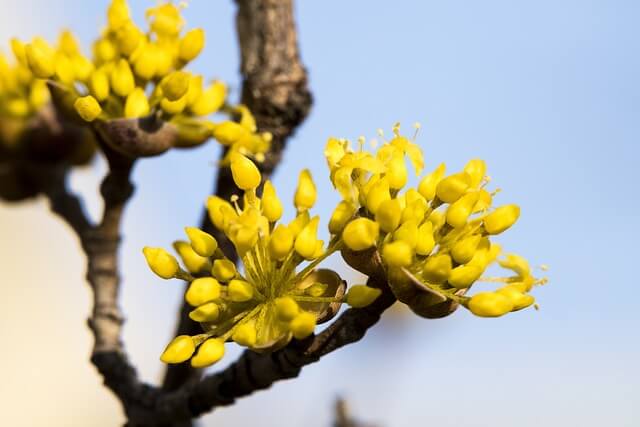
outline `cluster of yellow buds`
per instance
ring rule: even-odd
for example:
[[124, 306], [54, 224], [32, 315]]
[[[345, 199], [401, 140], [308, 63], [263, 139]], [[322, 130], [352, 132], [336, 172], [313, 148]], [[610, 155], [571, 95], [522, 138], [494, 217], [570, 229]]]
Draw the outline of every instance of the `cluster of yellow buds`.
[[[489, 240], [511, 227], [519, 217], [520, 208], [513, 204], [492, 208], [493, 198], [497, 191], [491, 193], [485, 188], [488, 182], [485, 162], [477, 159], [469, 161], [462, 171], [445, 176], [445, 165], [441, 164], [433, 171], [423, 176], [416, 188], [405, 189], [409, 176], [405, 158], [409, 159], [417, 175], [421, 175], [424, 163], [422, 153], [415, 141], [400, 134], [399, 125], [395, 125], [391, 141], [385, 141], [375, 153], [366, 151], [363, 137], [358, 151], [351, 150], [349, 141], [330, 138], [325, 151], [331, 174], [331, 181], [343, 198], [334, 211], [328, 227], [333, 236], [342, 238], [348, 252], [372, 251], [379, 255], [391, 288], [398, 299], [408, 304], [416, 313], [429, 317], [439, 317], [450, 312], [429, 312], [437, 303], [460, 303], [477, 316], [495, 317], [530, 306], [535, 300], [529, 293], [533, 286], [544, 282], [533, 277], [527, 260], [512, 253], [500, 260], [501, 247]], [[503, 283], [503, 287], [492, 292], [480, 292], [470, 298], [464, 295], [473, 284], [480, 281]], [[483, 276], [488, 267], [496, 261], [501, 266], [514, 272], [511, 277], [489, 278]], [[359, 262], [352, 262], [357, 269]]]
[[[56, 49], [39, 37], [26, 44], [14, 39], [12, 44], [22, 69], [39, 79], [36, 88], [43, 90], [44, 80], [48, 82], [57, 107], [75, 120], [89, 122], [107, 122], [119, 119], [136, 119], [150, 116], [172, 125], [171, 146], [183, 147], [197, 145], [213, 137], [223, 144], [252, 154], [265, 152], [268, 147], [271, 136], [257, 133], [249, 118], [243, 125], [230, 121], [216, 123], [204, 118], [221, 110], [229, 114], [250, 115], [245, 107], [231, 107], [226, 104], [227, 88], [223, 82], [216, 80], [205, 86], [203, 76], [190, 73], [183, 68], [199, 55], [205, 44], [205, 34], [203, 29], [198, 28], [183, 32], [184, 22], [180, 5], [165, 1], [147, 10], [146, 18], [149, 29], [145, 32], [133, 22], [127, 0], [112, 0], [107, 12], [107, 24], [99, 38], [94, 42], [92, 60], [83, 55], [73, 35], [67, 31], [63, 33]], [[45, 96], [36, 92], [33, 102], [39, 103], [46, 102]], [[26, 106], [14, 102], [11, 107], [18, 112], [26, 110]], [[97, 127], [109, 141], [110, 128]]]
[[29, 118], [33, 117], [49, 100], [49, 92], [44, 81], [35, 78], [26, 64], [23, 51], [17, 40], [13, 40], [12, 44], [16, 60], [12, 61], [0, 52], [0, 144], [11, 146], [18, 141], [20, 132]]
[[294, 199], [297, 216], [287, 224], [279, 223], [283, 212], [283, 206], [271, 181], [264, 182], [261, 198], [256, 192], [262, 180], [259, 170], [250, 159], [239, 153], [233, 153], [230, 159], [232, 176], [238, 188], [244, 191], [242, 208], [237, 197], [227, 201], [215, 196], [210, 197], [206, 204], [211, 221], [234, 245], [244, 268], [240, 271], [222, 252], [213, 236], [197, 228], [186, 227], [187, 241], [174, 242], [174, 247], [183, 262], [184, 270], [173, 256], [163, 249], [146, 247], [143, 251], [150, 268], [163, 279], [178, 278], [190, 282], [184, 299], [195, 308], [189, 315], [193, 320], [202, 323], [203, 334], [192, 336], [179, 336], [170, 343], [160, 359], [167, 363], [180, 363], [190, 359], [193, 367], [205, 367], [221, 359], [224, 354], [224, 344], [228, 339], [257, 351], [272, 351], [286, 344], [293, 338], [302, 339], [312, 334], [316, 324], [329, 320], [337, 311], [343, 301], [354, 307], [363, 307], [373, 302], [380, 294], [381, 290], [363, 285], [351, 286], [347, 293], [345, 282], [332, 270], [315, 268], [327, 257], [341, 248], [342, 242], [338, 236], [326, 245], [317, 236], [319, 216], [310, 216], [309, 211], [317, 201], [316, 187], [308, 170], [301, 171]]

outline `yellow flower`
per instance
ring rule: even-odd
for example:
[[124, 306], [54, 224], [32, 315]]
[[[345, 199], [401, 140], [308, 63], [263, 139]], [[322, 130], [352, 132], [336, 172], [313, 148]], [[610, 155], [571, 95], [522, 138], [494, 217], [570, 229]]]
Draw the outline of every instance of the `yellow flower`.
[[[466, 164], [463, 170], [445, 177], [445, 163], [441, 164], [421, 178], [417, 187], [401, 191], [407, 185], [408, 175], [405, 163], [408, 158], [419, 177], [424, 165], [424, 156], [415, 141], [400, 135], [399, 124], [395, 124], [391, 141], [384, 141], [383, 132], [379, 131], [384, 143], [372, 152], [366, 150], [364, 138], [359, 139], [359, 151], [352, 151], [350, 141], [330, 137], [325, 148], [325, 152], [331, 181], [342, 197], [329, 224], [330, 232], [341, 237], [346, 247], [355, 252], [375, 248], [389, 276], [389, 285], [399, 299], [408, 303], [416, 313], [430, 317], [424, 305], [427, 298], [415, 296], [427, 291], [436, 295], [431, 305], [437, 305], [444, 298], [468, 307], [470, 299], [463, 294], [478, 281], [507, 284], [497, 292], [512, 297], [514, 307], [527, 307], [534, 301], [528, 293], [534, 285], [543, 283], [547, 280], [532, 278], [527, 261], [517, 256], [509, 256], [497, 261], [501, 266], [516, 273], [511, 277], [482, 277], [483, 273], [497, 258], [501, 251], [500, 246], [491, 242], [489, 238], [508, 229], [519, 217], [519, 208], [515, 205], [507, 205], [490, 212], [494, 194], [484, 188], [490, 181], [486, 174], [486, 163], [480, 159], [473, 159]], [[372, 267], [369, 252], [363, 259], [349, 253], [344, 256], [352, 266], [369, 275]]]

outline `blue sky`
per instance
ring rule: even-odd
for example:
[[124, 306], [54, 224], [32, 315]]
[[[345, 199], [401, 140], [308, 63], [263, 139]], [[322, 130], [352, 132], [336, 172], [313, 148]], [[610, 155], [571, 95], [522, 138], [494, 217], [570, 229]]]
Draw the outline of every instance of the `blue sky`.
[[[635, 362], [640, 354], [637, 337], [640, 318], [635, 290], [639, 200], [636, 179], [640, 137], [640, 2], [619, 0], [599, 1], [370, 1], [300, 0], [296, 11], [302, 57], [308, 68], [315, 102], [311, 115], [289, 143], [289, 148], [274, 180], [281, 198], [291, 198], [299, 168], [309, 167], [319, 184], [319, 214], [326, 218], [338, 197], [327, 182], [322, 152], [327, 137], [374, 137], [377, 128], [389, 129], [398, 120], [407, 128], [417, 120], [423, 125], [418, 141], [425, 151], [428, 169], [444, 160], [452, 171], [476, 156], [487, 161], [494, 184], [502, 189], [498, 200], [522, 205], [522, 217], [515, 227], [499, 239], [507, 249], [526, 255], [534, 264], [549, 264], [550, 284], [535, 293], [542, 308], [493, 320], [479, 319], [461, 311], [444, 320], [428, 321], [408, 316], [390, 316], [361, 343], [341, 351], [304, 370], [300, 379], [285, 382], [205, 417], [202, 425], [245, 425], [260, 419], [261, 425], [328, 425], [332, 400], [339, 394], [345, 395], [361, 418], [388, 426], [430, 425], [445, 426], [634, 426], [640, 424], [640, 369]], [[210, 144], [197, 150], [176, 152], [140, 163], [136, 171], [137, 194], [126, 214], [122, 255], [125, 281], [122, 299], [128, 318], [125, 339], [145, 378], [155, 380], [161, 368], [150, 356], [159, 352], [170, 335], [181, 288], [158, 280], [144, 268], [139, 249], [146, 244], [169, 246], [186, 225], [197, 225], [203, 201], [211, 191], [217, 148]], [[190, 26], [205, 27], [208, 37], [206, 50], [193, 66], [199, 72], [228, 81], [236, 98], [239, 86], [237, 45], [233, 25], [234, 3], [193, 0], [185, 13]], [[72, 27], [86, 44], [103, 18], [105, 1], [55, 0], [44, 3], [26, 0], [11, 6], [40, 11], [33, 19], [17, 11], [26, 24], [11, 29], [24, 37], [34, 34], [29, 22], [50, 38], [63, 26]], [[96, 182], [97, 172], [83, 172], [74, 177], [74, 187], [84, 191]], [[132, 1], [138, 18], [152, 2]]]

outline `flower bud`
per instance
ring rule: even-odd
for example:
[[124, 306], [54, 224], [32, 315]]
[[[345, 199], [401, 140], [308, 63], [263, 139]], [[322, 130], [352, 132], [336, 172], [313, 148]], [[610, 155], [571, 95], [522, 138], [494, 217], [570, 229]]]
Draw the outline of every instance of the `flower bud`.
[[347, 293], [346, 297], [346, 301], [351, 307], [358, 308], [366, 307], [372, 303], [381, 295], [382, 291], [378, 288], [374, 288], [364, 285], [355, 285], [350, 287]]
[[415, 249], [416, 253], [423, 256], [429, 255], [435, 246], [435, 242], [433, 230], [433, 223], [427, 221], [418, 227], [417, 238]]
[[8, 100], [6, 104], [6, 110], [11, 116], [16, 117], [27, 117], [30, 113], [29, 103], [25, 99], [21, 98], [13, 98]]
[[447, 203], [452, 203], [459, 199], [467, 190], [469, 188], [471, 180], [470, 176], [465, 172], [461, 172], [449, 176], [441, 180], [436, 187], [436, 194], [439, 199]]
[[234, 244], [239, 255], [242, 256], [256, 245], [259, 238], [258, 228], [254, 225], [250, 226], [246, 226], [238, 224], [229, 229], [228, 235], [230, 239]]
[[290, 321], [298, 315], [300, 311], [299, 307], [297, 303], [293, 298], [284, 296], [286, 297], [280, 297], [275, 299], [275, 307], [277, 315], [279, 320], [286, 322]]
[[228, 296], [231, 301], [238, 302], [244, 302], [248, 301], [252, 299], [254, 294], [254, 290], [251, 284], [245, 281], [237, 279], [234, 279], [229, 282], [228, 289]]
[[451, 273], [452, 268], [452, 264], [450, 256], [446, 254], [439, 254], [428, 257], [424, 265], [422, 275], [426, 281], [432, 284], [441, 284], [445, 282]]
[[149, 114], [150, 110], [148, 100], [142, 88], [137, 87], [131, 92], [130, 92], [126, 99], [124, 110], [124, 116], [127, 118], [136, 118], [145, 116]]
[[390, 188], [388, 179], [384, 177], [376, 181], [368, 190], [366, 194], [366, 204], [367, 208], [370, 212], [375, 214], [383, 202], [391, 199], [389, 187]]
[[210, 338], [200, 345], [196, 354], [191, 360], [191, 366], [195, 368], [204, 368], [213, 364], [222, 359], [225, 353], [224, 343], [222, 339]]
[[305, 211], [301, 212], [288, 224], [288, 228], [294, 237], [296, 237], [306, 225], [310, 220], [309, 211]]
[[505, 205], [498, 208], [494, 211], [486, 216], [483, 221], [485, 230], [489, 234], [493, 235], [501, 233], [511, 227], [517, 220], [520, 214], [520, 207], [514, 204]]
[[231, 160], [231, 168], [233, 180], [240, 189], [245, 190], [253, 190], [259, 186], [261, 179], [261, 174], [254, 162], [243, 155], [238, 153], [233, 153]]
[[130, 23], [119, 28], [116, 33], [116, 40], [119, 51], [126, 56], [130, 56], [144, 41], [144, 35], [131, 21]]
[[[224, 104], [227, 92], [227, 86], [222, 82], [216, 81], [204, 90], [194, 103], [190, 105], [191, 111], [197, 116], [206, 116], [219, 110]], [[221, 141], [221, 143], [225, 143]]]
[[412, 201], [407, 200], [405, 208], [402, 211], [401, 222], [414, 221], [418, 223], [422, 222], [426, 213], [428, 210], [428, 206], [426, 201], [420, 196], [420, 198]]
[[374, 246], [378, 237], [379, 232], [379, 228], [378, 224], [371, 220], [366, 218], [356, 218], [348, 223], [345, 227], [342, 233], [342, 238], [345, 244], [351, 249], [355, 251], [360, 251]]
[[401, 240], [393, 242], [384, 245], [382, 253], [383, 260], [390, 266], [395, 267], [407, 267], [412, 264], [413, 252], [412, 247], [407, 243]]
[[206, 206], [210, 219], [214, 226], [220, 230], [224, 230], [224, 217], [223, 212], [219, 209], [223, 206], [226, 206], [233, 211], [233, 209], [228, 201], [224, 200], [217, 196], [209, 196], [206, 202]]
[[380, 203], [375, 214], [375, 219], [383, 231], [390, 233], [397, 229], [402, 215], [402, 211], [400, 207], [400, 202], [396, 199], [389, 199]]
[[317, 231], [320, 217], [316, 216], [310, 220], [296, 237], [294, 246], [297, 253], [307, 260], [313, 259], [317, 246]]
[[462, 239], [454, 244], [451, 251], [451, 254], [454, 261], [459, 264], [465, 264], [469, 262], [473, 258], [477, 248], [479, 244], [482, 239], [482, 235], [472, 235]]
[[231, 261], [227, 259], [218, 259], [213, 262], [212, 275], [217, 279], [223, 282], [227, 282], [235, 277], [237, 272], [235, 264]]
[[193, 29], [187, 32], [184, 37], [180, 41], [178, 55], [181, 60], [185, 62], [188, 62], [194, 59], [199, 55], [205, 44], [205, 33], [203, 29], [197, 28], [198, 29]]
[[248, 347], [252, 347], [256, 342], [257, 336], [257, 332], [255, 327], [253, 323], [245, 323], [238, 326], [232, 336], [233, 341], [240, 345]]
[[294, 237], [290, 230], [286, 226], [279, 224], [274, 230], [269, 239], [269, 249], [270, 257], [274, 260], [282, 261], [290, 252], [294, 244]]
[[532, 305], [535, 301], [534, 297], [525, 293], [524, 293], [515, 286], [511, 285], [508, 285], [496, 291], [497, 293], [506, 297], [509, 299], [513, 306], [512, 311], [517, 311], [523, 309]]
[[81, 97], [77, 98], [74, 103], [74, 107], [79, 116], [85, 121], [90, 122], [94, 120], [101, 114], [102, 110], [99, 104], [94, 97], [89, 95], [90, 96]]
[[465, 225], [469, 216], [471, 215], [473, 208], [479, 197], [477, 192], [474, 192], [465, 194], [449, 206], [446, 212], [446, 222], [454, 228], [459, 228]]
[[353, 216], [356, 211], [356, 209], [353, 204], [347, 201], [341, 201], [334, 210], [330, 219], [328, 227], [331, 234], [339, 234], [343, 229], [347, 223]]
[[100, 68], [92, 73], [89, 80], [88, 84], [91, 95], [99, 101], [103, 101], [107, 99], [110, 90], [109, 83], [109, 79], [107, 74], [104, 69]]
[[216, 239], [211, 235], [195, 227], [186, 227], [185, 231], [190, 241], [192, 247], [197, 254], [203, 257], [209, 257], [213, 255], [216, 250], [218, 246]]
[[67, 56], [62, 54], [57, 54], [54, 59], [54, 63], [55, 75], [59, 81], [67, 85], [72, 85], [75, 79], [75, 75], [73, 65], [71, 61]]
[[508, 313], [513, 310], [513, 304], [509, 298], [499, 293], [493, 292], [481, 292], [471, 297], [467, 306], [471, 312], [477, 316], [482, 317], [498, 317]]
[[116, 59], [117, 52], [116, 48], [112, 42], [108, 39], [99, 39], [94, 43], [93, 47], [93, 51], [96, 63], [101, 64], [108, 63]]
[[221, 288], [219, 282], [215, 279], [211, 277], [201, 277], [203, 278], [198, 278], [192, 281], [185, 295], [185, 299], [191, 306], [198, 306], [217, 299], [220, 297]]
[[455, 288], [462, 289], [470, 287], [473, 283], [479, 279], [483, 271], [480, 267], [472, 265], [462, 265], [452, 269], [447, 281], [449, 284]]
[[75, 54], [70, 59], [73, 67], [73, 71], [76, 79], [86, 83], [94, 70], [94, 66], [92, 62], [85, 57], [80, 54]]
[[290, 322], [289, 327], [293, 335], [296, 339], [303, 339], [307, 337], [312, 334], [315, 328], [316, 324], [316, 316], [309, 312], [301, 312]]
[[469, 265], [475, 265], [485, 269], [496, 259], [499, 254], [501, 250], [500, 245], [490, 242], [489, 238], [483, 237], [480, 241], [471, 261], [468, 262]]
[[408, 173], [403, 155], [399, 154], [395, 154], [388, 163], [386, 172], [385, 177], [388, 180], [389, 186], [392, 189], [398, 190], [402, 188], [406, 185], [408, 177]]
[[310, 171], [307, 169], [303, 169], [300, 173], [297, 186], [294, 197], [294, 205], [299, 211], [312, 208], [315, 203], [317, 195], [316, 187], [314, 183]]
[[283, 207], [280, 200], [277, 196], [275, 189], [270, 180], [266, 180], [264, 184], [261, 202], [262, 213], [271, 223], [275, 222], [281, 218], [283, 211]]
[[108, 24], [111, 29], [116, 29], [120, 27], [130, 21], [130, 12], [129, 7], [126, 0], [113, 0], [109, 6], [107, 12]]
[[441, 163], [434, 171], [424, 177], [419, 184], [418, 189], [419, 193], [428, 201], [433, 200], [436, 194], [436, 188], [438, 184], [441, 180], [444, 175], [445, 171], [445, 164]]
[[44, 80], [36, 80], [32, 83], [29, 95], [29, 102], [32, 107], [36, 110], [38, 110], [44, 106], [50, 99], [50, 93]]
[[220, 312], [218, 305], [214, 302], [209, 302], [199, 306], [195, 309], [189, 313], [189, 318], [196, 322], [214, 322], [218, 319]]
[[162, 248], [144, 247], [143, 249], [143, 253], [150, 268], [155, 274], [164, 279], [169, 279], [174, 277], [179, 270], [179, 267], [176, 259]]
[[483, 160], [479, 159], [472, 159], [467, 163], [463, 169], [470, 177], [470, 188], [478, 188], [482, 182], [485, 175], [487, 169], [486, 164]]
[[412, 249], [416, 249], [418, 238], [418, 225], [417, 221], [412, 220], [404, 223], [394, 232], [393, 236], [394, 240], [398, 241], [402, 241], [408, 244]]
[[192, 75], [187, 93], [187, 102], [189, 106], [193, 105], [203, 93], [203, 75]]
[[192, 249], [191, 245], [186, 242], [182, 241], [177, 241], [173, 243], [174, 248], [181, 258], [185, 266], [189, 272], [193, 273], [197, 273], [206, 269], [208, 269], [209, 265], [208, 259], [199, 255]]
[[53, 58], [48, 53], [35, 43], [26, 44], [24, 51], [27, 62], [30, 69], [37, 78], [47, 79], [54, 75], [55, 71]]
[[165, 363], [175, 364], [184, 362], [192, 356], [195, 350], [195, 344], [191, 336], [185, 335], [180, 335], [172, 340], [161, 355], [160, 360]]
[[220, 143], [226, 146], [230, 146], [242, 140], [250, 138], [251, 134], [247, 129], [240, 124], [232, 121], [225, 121], [218, 124], [213, 127], [213, 137]]
[[24, 43], [18, 39], [14, 37], [10, 41], [12, 51], [18, 63], [24, 66], [28, 66], [28, 61], [26, 55], [26, 47]]
[[[134, 76], [128, 62], [124, 59], [120, 59], [112, 70], [110, 78], [111, 87], [114, 93], [121, 97], [127, 97], [135, 88]], [[144, 91], [142, 93], [144, 96]]]
[[188, 72], [182, 71], [174, 71], [162, 81], [161, 88], [165, 97], [170, 101], [176, 101], [184, 96], [188, 92], [191, 76]]

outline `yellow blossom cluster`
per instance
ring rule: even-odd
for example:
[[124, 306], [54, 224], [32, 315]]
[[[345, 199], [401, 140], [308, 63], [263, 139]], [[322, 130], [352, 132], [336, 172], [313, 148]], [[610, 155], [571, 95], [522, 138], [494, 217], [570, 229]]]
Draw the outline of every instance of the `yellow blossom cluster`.
[[[363, 139], [357, 152], [351, 149], [349, 141], [332, 138], [327, 143], [325, 153], [329, 167], [331, 181], [343, 198], [335, 209], [329, 224], [330, 231], [335, 238], [339, 236], [350, 251], [358, 252], [374, 249], [380, 255], [392, 290], [398, 299], [408, 304], [419, 315], [436, 302], [454, 301], [467, 307], [473, 314], [484, 317], [495, 317], [531, 306], [535, 299], [528, 293], [534, 285], [545, 282], [533, 277], [527, 261], [518, 255], [508, 254], [501, 258], [501, 247], [490, 239], [510, 228], [520, 216], [520, 208], [513, 204], [492, 208], [495, 192], [490, 192], [485, 188], [488, 182], [485, 162], [478, 159], [470, 160], [461, 171], [446, 175], [444, 163], [422, 177], [416, 188], [406, 188], [409, 174], [406, 163], [407, 157], [419, 177], [424, 165], [423, 154], [414, 141], [400, 134], [399, 125], [393, 128], [393, 139], [384, 142], [375, 152], [366, 151]], [[469, 298], [463, 295], [478, 281], [498, 282], [503, 284], [498, 290], [480, 292]], [[497, 278], [483, 277], [487, 268], [496, 261], [501, 266], [513, 272], [513, 276]]]
[[237, 196], [228, 201], [212, 195], [206, 203], [211, 222], [234, 244], [243, 266], [242, 272], [222, 253], [214, 236], [196, 228], [186, 227], [187, 240], [175, 242], [174, 247], [181, 259], [185, 269], [180, 268], [177, 260], [164, 249], [145, 247], [143, 252], [151, 269], [162, 278], [179, 278], [190, 282], [185, 298], [194, 308], [189, 317], [203, 325], [203, 334], [192, 336], [179, 336], [170, 343], [160, 359], [167, 363], [180, 363], [190, 359], [193, 367], [204, 367], [216, 362], [224, 356], [224, 344], [228, 339], [257, 351], [271, 351], [285, 345], [293, 338], [302, 339], [312, 334], [317, 323], [325, 321], [334, 315], [343, 301], [354, 307], [363, 307], [371, 303], [380, 295], [381, 291], [364, 285], [351, 286], [345, 296], [345, 282], [332, 270], [316, 268], [325, 258], [340, 249], [342, 242], [336, 237], [326, 246], [317, 236], [319, 216], [310, 216], [309, 210], [314, 206], [317, 196], [315, 184], [308, 170], [301, 171], [294, 199], [297, 215], [290, 223], [280, 223], [283, 206], [271, 182], [265, 180], [261, 197], [256, 192], [262, 181], [260, 171], [250, 159], [239, 153], [233, 153], [230, 160], [232, 176], [238, 188], [245, 191], [241, 208]]
[[[0, 52], [0, 145], [11, 146], [17, 143], [21, 132], [28, 119], [32, 117], [48, 103], [50, 96], [45, 82], [35, 77], [27, 65], [20, 44], [14, 38], [12, 45], [16, 59], [9, 58]], [[39, 38], [35, 38], [34, 43], [47, 43]]]
[[[133, 22], [127, 0], [112, 0], [107, 11], [107, 24], [100, 36], [93, 44], [91, 58], [84, 55], [72, 33], [64, 30], [55, 48], [38, 36], [27, 44], [13, 38], [12, 47], [19, 65], [10, 73], [4, 71], [4, 66], [0, 62], [2, 77], [7, 74], [27, 88], [10, 95], [8, 100], [0, 99], [3, 108], [15, 115], [25, 115], [47, 101], [45, 82], [48, 82], [56, 106], [70, 117], [85, 122], [133, 119], [151, 116], [173, 125], [177, 131], [173, 146], [193, 146], [213, 137], [234, 150], [253, 154], [265, 152], [270, 142], [270, 135], [257, 133], [253, 119], [243, 120], [244, 125], [231, 121], [213, 122], [205, 118], [219, 111], [234, 115], [251, 116], [244, 106], [233, 107], [226, 104], [227, 88], [223, 82], [215, 80], [205, 85], [203, 77], [185, 70], [185, 66], [198, 57], [205, 45], [205, 31], [199, 28], [183, 31], [185, 24], [179, 5], [164, 1], [146, 11], [148, 30], [144, 31]], [[5, 85], [2, 81], [0, 93]]]

